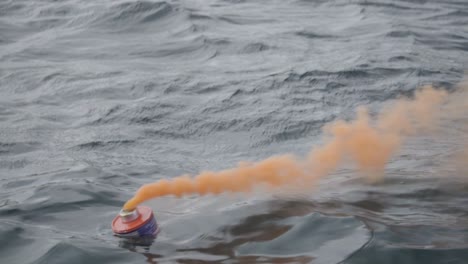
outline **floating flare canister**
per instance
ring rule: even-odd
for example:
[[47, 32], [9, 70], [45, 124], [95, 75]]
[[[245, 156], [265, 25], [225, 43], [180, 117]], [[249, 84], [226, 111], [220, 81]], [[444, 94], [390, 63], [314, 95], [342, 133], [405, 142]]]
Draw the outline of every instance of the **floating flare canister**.
[[158, 226], [155, 218], [151, 208], [144, 206], [139, 206], [135, 209], [130, 211], [122, 209], [118, 215], [114, 219], [112, 223], [112, 229], [115, 235], [120, 237], [131, 238], [154, 236], [158, 233]]

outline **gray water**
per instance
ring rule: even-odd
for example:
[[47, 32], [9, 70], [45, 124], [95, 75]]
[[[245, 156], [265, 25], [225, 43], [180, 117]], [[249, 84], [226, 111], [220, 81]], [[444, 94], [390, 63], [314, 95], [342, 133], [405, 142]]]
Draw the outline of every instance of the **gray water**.
[[451, 154], [459, 143], [448, 137], [438, 143], [422, 137], [412, 140], [388, 165], [385, 179], [381, 184], [366, 185], [353, 170], [341, 169], [308, 193], [287, 198], [274, 193], [230, 194], [215, 196], [164, 197], [145, 203], [155, 211], [161, 230], [157, 239], [148, 244], [118, 239], [111, 234], [110, 223], [123, 204], [143, 184], [188, 173], [229, 168], [244, 160], [257, 161], [272, 155], [286, 153], [304, 154], [321, 142], [321, 127], [329, 121], [354, 117], [355, 107], [365, 104], [376, 110], [389, 100], [412, 93], [420, 85], [433, 84], [450, 90], [461, 80], [468, 65], [468, 1], [462, 0], [301, 0], [188, 0], [170, 1], [0, 0], [0, 263], [347, 263], [468, 263], [468, 184], [438, 166], [440, 160]]

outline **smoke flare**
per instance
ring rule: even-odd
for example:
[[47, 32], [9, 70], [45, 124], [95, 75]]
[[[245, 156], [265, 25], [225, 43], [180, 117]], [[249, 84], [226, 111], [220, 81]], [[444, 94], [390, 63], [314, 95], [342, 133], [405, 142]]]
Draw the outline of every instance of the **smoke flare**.
[[324, 145], [312, 149], [308, 156], [304, 158], [299, 158], [293, 155], [275, 156], [256, 163], [241, 162], [236, 168], [217, 172], [205, 171], [194, 177], [185, 175], [168, 180], [164, 179], [157, 182], [142, 186], [130, 200], [124, 204], [124, 209], [132, 209], [142, 202], [154, 198], [167, 195], [183, 196], [189, 194], [218, 194], [224, 192], [250, 192], [255, 186], [264, 184], [273, 188], [298, 183], [312, 184], [337, 169], [339, 165], [346, 161], [354, 162], [359, 170], [372, 181], [378, 180], [383, 176], [385, 167], [389, 160], [399, 149], [407, 136], [434, 128], [441, 119], [440, 110], [443, 105], [448, 99], [447, 92], [429, 87], [424, 87], [416, 91], [413, 99], [401, 99], [397, 100], [378, 115], [373, 122], [368, 110], [364, 107], [358, 108], [356, 120], [350, 121], [337, 121], [325, 126], [324, 131], [327, 138]]

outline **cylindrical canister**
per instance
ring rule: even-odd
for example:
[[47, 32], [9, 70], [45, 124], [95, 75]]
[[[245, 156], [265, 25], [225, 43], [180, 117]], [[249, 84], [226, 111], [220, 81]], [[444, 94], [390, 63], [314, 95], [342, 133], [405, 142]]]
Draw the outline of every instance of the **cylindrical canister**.
[[159, 230], [157, 223], [151, 208], [144, 206], [138, 206], [136, 209], [129, 211], [122, 209], [118, 215], [114, 219], [112, 223], [112, 229], [115, 235], [121, 237], [130, 238], [134, 238], [152, 236], [156, 236]]

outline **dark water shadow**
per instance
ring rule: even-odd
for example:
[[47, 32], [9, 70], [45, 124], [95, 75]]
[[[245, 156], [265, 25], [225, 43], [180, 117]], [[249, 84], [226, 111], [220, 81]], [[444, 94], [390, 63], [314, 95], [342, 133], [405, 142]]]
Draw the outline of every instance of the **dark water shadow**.
[[[138, 241], [126, 240], [121, 242], [118, 246], [141, 254], [146, 257], [148, 263], [277, 263], [313, 263], [316, 258], [315, 253], [319, 252], [321, 247], [342, 239], [351, 238], [356, 235], [356, 230], [368, 237], [367, 232], [362, 222], [352, 217], [340, 216], [327, 216], [318, 212], [319, 206], [309, 201], [272, 201], [258, 206], [267, 207], [272, 211], [250, 215], [233, 224], [227, 224], [216, 229], [214, 233], [204, 234], [188, 242], [170, 242], [170, 246], [164, 242], [148, 243], [148, 241]], [[344, 260], [348, 253], [340, 257]], [[355, 247], [355, 251], [359, 249], [361, 245]], [[152, 253], [156, 251], [165, 253]]]

